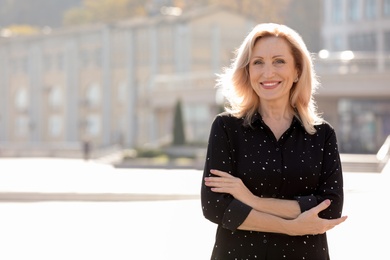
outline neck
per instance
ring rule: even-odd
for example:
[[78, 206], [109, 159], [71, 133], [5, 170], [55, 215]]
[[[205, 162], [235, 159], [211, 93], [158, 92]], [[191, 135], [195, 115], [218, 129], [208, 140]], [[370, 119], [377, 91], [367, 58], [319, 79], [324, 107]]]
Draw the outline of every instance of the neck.
[[260, 109], [259, 107], [259, 112], [263, 119], [272, 119], [277, 121], [282, 120], [291, 120], [293, 116], [293, 111], [289, 105], [288, 104], [288, 103], [279, 104], [267, 102], [261, 102]]

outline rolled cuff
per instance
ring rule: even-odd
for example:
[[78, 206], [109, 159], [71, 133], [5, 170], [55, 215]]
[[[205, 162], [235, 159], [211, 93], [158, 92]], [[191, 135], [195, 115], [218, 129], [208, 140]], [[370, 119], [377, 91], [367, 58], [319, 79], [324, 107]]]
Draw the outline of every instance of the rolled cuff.
[[314, 207], [318, 205], [318, 203], [317, 199], [314, 195], [310, 195], [308, 196], [296, 196], [295, 199], [297, 200], [300, 207], [302, 213], [303, 212], [309, 210]]
[[247, 205], [236, 199], [233, 199], [232, 201], [227, 208], [224, 214], [224, 216], [222, 220], [222, 226], [223, 228], [228, 229], [232, 231], [236, 231], [239, 226], [243, 223], [249, 214], [252, 209], [251, 207]]

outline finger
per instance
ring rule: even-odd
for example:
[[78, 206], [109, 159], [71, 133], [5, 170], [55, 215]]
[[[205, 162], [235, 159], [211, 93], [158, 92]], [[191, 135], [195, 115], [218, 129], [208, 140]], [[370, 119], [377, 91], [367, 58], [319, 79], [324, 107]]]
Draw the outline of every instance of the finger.
[[225, 177], [206, 177], [203, 179], [207, 182], [220, 183], [227, 183], [232, 182], [232, 180]]
[[205, 180], [205, 185], [209, 187], [219, 187], [234, 188], [236, 185], [235, 184], [231, 182], [217, 181], [211, 181]]
[[347, 218], [347, 216], [343, 216], [343, 217], [336, 219], [330, 220], [326, 220], [328, 221], [328, 225], [326, 229], [323, 231], [325, 232], [332, 229], [338, 225], [344, 222]]
[[223, 182], [210, 180], [205, 180], [205, 185], [211, 187], [220, 187], [226, 185]]
[[331, 202], [329, 199], [327, 199], [325, 200], [318, 205], [312, 209], [312, 210], [318, 214], [320, 212], [324, 210], [330, 206]]
[[344, 222], [347, 218], [347, 216], [344, 216], [340, 217], [341, 218], [330, 220], [334, 223], [331, 223], [335, 226], [340, 224]]

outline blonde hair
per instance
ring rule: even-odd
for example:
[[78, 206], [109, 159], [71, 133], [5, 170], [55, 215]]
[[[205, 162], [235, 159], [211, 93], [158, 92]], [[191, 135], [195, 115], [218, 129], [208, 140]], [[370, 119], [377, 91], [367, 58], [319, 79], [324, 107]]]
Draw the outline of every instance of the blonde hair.
[[285, 39], [290, 47], [298, 73], [299, 80], [292, 87], [290, 91], [290, 105], [295, 114], [301, 121], [306, 131], [312, 135], [316, 132], [314, 125], [320, 124], [323, 120], [317, 112], [316, 105], [313, 96], [319, 85], [313, 66], [312, 57], [300, 35], [292, 29], [284, 25], [269, 23], [259, 24], [249, 33], [235, 53], [235, 57], [230, 67], [225, 69], [223, 73], [218, 76], [217, 87], [221, 88], [222, 92], [227, 100], [228, 106], [224, 108], [237, 118], [244, 117], [244, 125], [251, 125], [252, 119], [255, 113], [257, 113], [260, 105], [260, 99], [254, 91], [251, 85], [249, 77], [249, 61], [255, 44], [261, 37], [279, 37]]

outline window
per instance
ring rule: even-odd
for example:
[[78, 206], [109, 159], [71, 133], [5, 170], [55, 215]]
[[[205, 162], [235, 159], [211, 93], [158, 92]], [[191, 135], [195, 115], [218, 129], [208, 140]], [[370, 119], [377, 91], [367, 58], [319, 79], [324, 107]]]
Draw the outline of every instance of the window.
[[383, 12], [384, 16], [385, 16], [389, 17], [390, 15], [390, 0], [383, 0]]
[[365, 12], [365, 17], [368, 19], [372, 19], [376, 18], [377, 14], [376, 12], [377, 6], [377, 0], [365, 0], [365, 4], [364, 8]]
[[88, 115], [86, 119], [86, 134], [91, 137], [95, 137], [99, 135], [101, 130], [101, 120], [99, 116], [100, 115]]
[[50, 88], [49, 95], [49, 106], [53, 109], [55, 109], [61, 107], [63, 102], [63, 95], [61, 87], [57, 86], [53, 86], [55, 87]]
[[331, 11], [332, 17], [332, 21], [334, 24], [338, 24], [338, 23], [342, 22], [343, 17], [343, 13], [342, 2], [341, 0], [332, 0], [332, 13]]
[[356, 21], [360, 19], [360, 10], [359, 5], [360, 1], [358, 0], [349, 0], [348, 3], [348, 16], [349, 20], [354, 21]]
[[25, 87], [21, 87], [16, 93], [14, 102], [16, 109], [22, 112], [26, 110], [28, 107], [29, 103], [28, 96], [28, 92], [26, 88]]
[[101, 98], [101, 94], [100, 87], [99, 85], [95, 83], [96, 84], [92, 84], [87, 88], [86, 95], [87, 105], [91, 107], [96, 107], [100, 104]]
[[193, 141], [195, 142], [200, 141], [207, 140], [209, 130], [203, 126], [210, 124], [209, 123], [209, 107], [201, 104], [185, 104], [183, 107], [183, 115], [185, 122], [186, 128], [186, 132], [188, 136], [189, 141]]
[[51, 115], [49, 118], [49, 122], [48, 131], [50, 136], [53, 137], [59, 137], [62, 131], [63, 125], [63, 120], [61, 116], [57, 115]]
[[348, 37], [349, 45], [350, 50], [355, 51], [376, 51], [377, 47], [376, 35], [373, 33], [367, 33], [365, 34], [361, 34], [351, 35]]
[[386, 100], [354, 99], [341, 99], [339, 107], [340, 122], [339, 139], [340, 148], [343, 153], [376, 153], [390, 132], [390, 103]]

